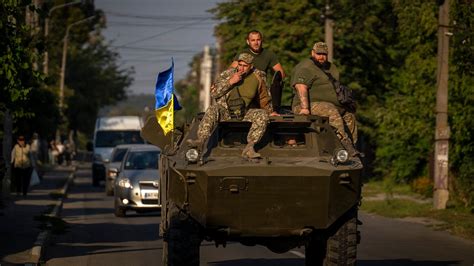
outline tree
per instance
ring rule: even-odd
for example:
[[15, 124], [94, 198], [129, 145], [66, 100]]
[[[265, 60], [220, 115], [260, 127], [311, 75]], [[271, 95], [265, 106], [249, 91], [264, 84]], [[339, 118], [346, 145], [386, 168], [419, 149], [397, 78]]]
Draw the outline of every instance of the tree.
[[[72, 28], [70, 33], [65, 79], [65, 104], [66, 128], [75, 131], [81, 131], [91, 136], [99, 109], [104, 106], [114, 104], [126, 98], [126, 89], [132, 82], [133, 69], [120, 69], [117, 63], [119, 57], [118, 53], [110, 49], [101, 34], [101, 30], [105, 27], [104, 13], [90, 4], [80, 6], [73, 6], [55, 11], [50, 20], [50, 27], [55, 29], [50, 33], [48, 43], [50, 58], [50, 72], [49, 83], [52, 90], [56, 91], [59, 81], [59, 73], [62, 54], [62, 45], [67, 25], [68, 25], [93, 15], [97, 18], [85, 24], [80, 24]], [[58, 4], [60, 0], [50, 4], [45, 8], [51, 8], [54, 4]]]
[[455, 22], [452, 29], [453, 35], [451, 42], [452, 55], [450, 64], [449, 103], [449, 114], [451, 130], [450, 163], [452, 174], [452, 185], [456, 193], [457, 199], [467, 206], [472, 206], [474, 202], [474, 107], [474, 46], [473, 42], [474, 22], [474, 7], [471, 1], [454, 1], [451, 16]]
[[8, 110], [14, 118], [25, 117], [23, 116], [32, 115], [25, 110], [25, 106], [29, 95], [33, 88], [41, 84], [41, 77], [39, 73], [33, 69], [33, 63], [35, 39], [31, 36], [29, 27], [23, 23], [24, 19], [23, 9], [26, 7], [19, 4], [20, 1], [7, 1], [0, 4], [0, 65], [0, 80], [1, 84], [0, 103], [0, 109], [3, 113]]
[[[334, 21], [334, 61], [341, 71], [341, 81], [355, 90], [358, 97], [358, 120], [364, 152], [371, 154], [375, 151], [373, 164], [369, 161], [367, 166], [375, 168], [378, 177], [384, 177], [396, 182], [409, 182], [416, 178], [428, 175], [429, 159], [433, 149], [435, 115], [437, 30], [438, 24], [438, 1], [408, 0], [359, 1], [343, 0], [332, 0], [330, 4]], [[322, 39], [323, 22], [321, 18], [326, 1], [255, 1], [235, 1], [219, 3], [212, 11], [221, 22], [216, 28], [216, 34], [221, 40], [223, 65], [228, 65], [236, 51], [245, 47], [244, 37], [250, 29], [261, 30], [264, 36], [264, 46], [274, 50], [291, 78], [291, 70], [299, 60], [308, 56], [313, 43]], [[467, 205], [472, 205], [474, 197], [474, 162], [473, 119], [474, 71], [474, 47], [472, 37], [474, 20], [474, 7], [469, 0], [451, 1], [453, 25], [446, 25], [453, 29], [450, 51], [449, 115], [451, 128], [451, 171], [456, 177], [453, 184], [461, 200]], [[291, 89], [286, 82], [285, 96], [287, 104], [291, 94]]]

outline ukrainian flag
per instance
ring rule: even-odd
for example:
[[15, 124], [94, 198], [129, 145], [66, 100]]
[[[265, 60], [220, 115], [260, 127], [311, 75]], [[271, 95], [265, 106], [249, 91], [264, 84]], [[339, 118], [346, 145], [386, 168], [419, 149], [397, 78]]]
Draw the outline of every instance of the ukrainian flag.
[[174, 110], [180, 110], [181, 108], [176, 98], [173, 93], [174, 89], [173, 82], [173, 76], [174, 62], [172, 62], [172, 66], [168, 69], [158, 74], [155, 90], [155, 97], [156, 101], [155, 106], [155, 113], [158, 123], [162, 128], [165, 135], [172, 131], [174, 127]]

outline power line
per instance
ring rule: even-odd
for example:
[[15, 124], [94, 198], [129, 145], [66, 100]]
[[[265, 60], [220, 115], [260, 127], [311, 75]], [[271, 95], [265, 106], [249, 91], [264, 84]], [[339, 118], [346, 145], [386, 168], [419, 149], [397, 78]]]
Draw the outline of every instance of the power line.
[[[188, 27], [193, 25], [197, 22], [193, 22], [191, 23], [185, 24], [181, 26], [162, 32], [161, 32], [157, 34], [140, 39], [130, 42], [123, 44], [115, 48], [119, 48], [127, 46], [131, 44], [133, 44], [153, 39], [160, 36], [168, 33], [174, 31]], [[204, 19], [198, 21], [204, 21], [210, 19], [208, 18], [204, 18]]]
[[123, 46], [125, 45], [120, 46], [116, 46], [110, 45], [109, 47], [120, 49], [145, 51], [158, 52], [180, 53], [197, 53], [201, 51], [191, 50], [184, 50], [174, 49], [154, 48], [145, 47], [127, 46]]
[[[135, 23], [120, 21], [107, 21], [107, 27], [112, 26], [121, 26], [140, 27], [153, 27], [170, 26], [185, 25], [189, 23], [141, 23]], [[193, 25], [213, 25], [216, 23], [214, 22], [199, 22], [201, 23], [195, 22], [197, 23], [193, 23]]]
[[104, 12], [109, 15], [115, 16], [118, 17], [126, 17], [142, 19], [151, 20], [164, 20], [169, 21], [176, 20], [174, 21], [190, 20], [194, 20], [209, 19], [213, 17], [209, 16], [188, 16], [184, 15], [178, 16], [170, 16], [162, 15], [158, 16], [130, 14], [126, 13], [115, 12], [111, 11], [107, 11], [105, 10]]

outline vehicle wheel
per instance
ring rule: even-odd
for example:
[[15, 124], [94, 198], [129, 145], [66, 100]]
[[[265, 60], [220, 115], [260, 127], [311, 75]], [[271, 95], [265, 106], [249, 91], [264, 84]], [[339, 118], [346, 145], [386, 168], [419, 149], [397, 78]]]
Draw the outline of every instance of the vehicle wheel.
[[202, 239], [199, 233], [199, 227], [195, 221], [194, 221], [181, 211], [175, 206], [170, 208], [167, 218], [168, 222], [168, 227], [165, 238], [163, 242], [163, 265], [174, 266], [181, 265], [198, 266], [200, 258], [200, 246]]
[[118, 207], [114, 209], [116, 210], [115, 211], [114, 213], [116, 217], [125, 217], [126, 215], [126, 210], [122, 208]]
[[116, 217], [125, 217], [126, 215], [126, 211], [125, 209], [120, 207], [116, 202], [116, 199], [114, 199], [115, 203], [114, 209], [114, 213]]
[[93, 171], [92, 174], [92, 185], [96, 187], [100, 185], [99, 184], [98, 173], [95, 171]]
[[333, 234], [322, 239], [321, 238], [313, 237], [306, 246], [306, 250], [305, 254], [306, 258], [305, 266], [314, 265], [356, 265], [357, 245], [357, 211], [351, 211], [345, 222], [333, 231]]

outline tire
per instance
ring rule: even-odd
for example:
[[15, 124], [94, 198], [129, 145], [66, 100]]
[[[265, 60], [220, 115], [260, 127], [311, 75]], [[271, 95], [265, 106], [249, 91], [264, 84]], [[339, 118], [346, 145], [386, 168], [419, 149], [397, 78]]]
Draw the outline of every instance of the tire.
[[172, 266], [188, 265], [191, 266], [198, 266], [200, 259], [200, 246], [202, 239], [199, 233], [199, 225], [187, 215], [179, 211], [177, 207], [173, 206], [167, 211], [169, 212], [167, 218], [169, 227], [166, 231], [163, 243], [163, 265]]
[[95, 172], [93, 169], [92, 174], [92, 184], [94, 187], [98, 187], [100, 183], [98, 178], [98, 174], [96, 170]]
[[306, 266], [321, 265], [356, 265], [357, 247], [357, 211], [351, 211], [348, 217], [343, 224], [338, 227], [333, 234], [328, 237], [318, 238], [314, 235], [306, 245], [306, 259], [305, 264]]

